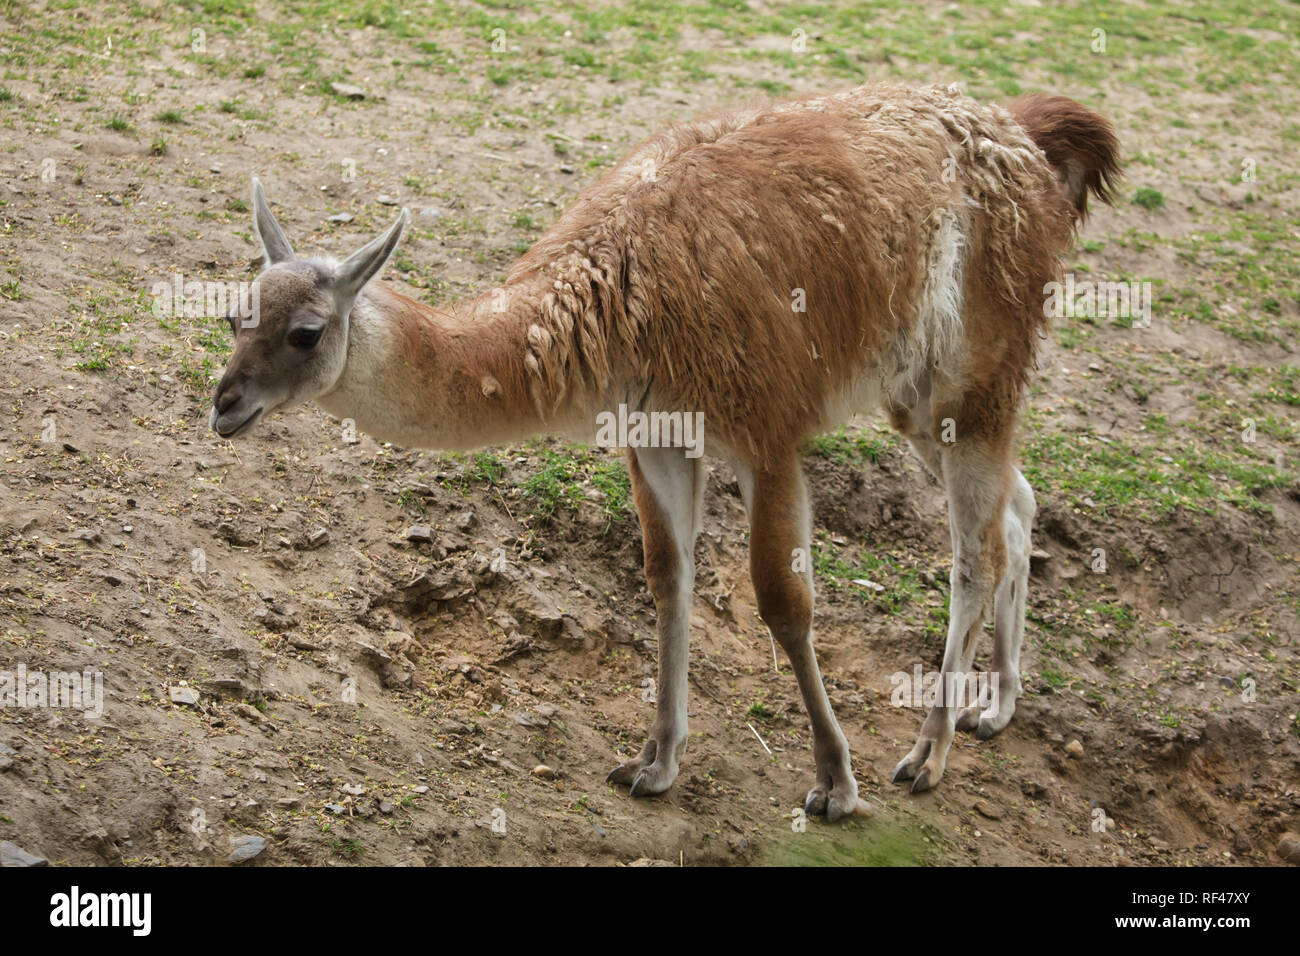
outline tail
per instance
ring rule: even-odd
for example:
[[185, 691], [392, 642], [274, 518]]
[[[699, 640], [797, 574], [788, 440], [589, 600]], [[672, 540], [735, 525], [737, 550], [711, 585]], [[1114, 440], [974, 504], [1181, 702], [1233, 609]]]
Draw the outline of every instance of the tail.
[[1122, 175], [1119, 163], [1119, 144], [1113, 128], [1107, 119], [1066, 97], [1046, 94], [1033, 94], [1015, 100], [1006, 107], [1013, 117], [1026, 131], [1060, 175], [1080, 222], [1086, 218], [1089, 193], [1108, 205], [1113, 205], [1117, 183]]

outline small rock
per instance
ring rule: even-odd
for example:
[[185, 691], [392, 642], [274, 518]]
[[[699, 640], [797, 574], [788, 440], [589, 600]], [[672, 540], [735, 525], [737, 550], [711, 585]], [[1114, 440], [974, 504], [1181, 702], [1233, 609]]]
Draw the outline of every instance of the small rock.
[[351, 214], [341, 213], [328, 217], [327, 222], [334, 223], [347, 223], [352, 221], [353, 217]]
[[551, 767], [544, 764], [539, 764], [533, 768], [532, 773], [535, 776], [544, 779], [553, 780], [558, 776], [557, 772]]
[[65, 451], [75, 454], [80, 452], [79, 448], [72, 444], [67, 442], [63, 442], [62, 446]]
[[0, 754], [0, 773], [8, 770], [15, 765], [12, 758], [6, 755]]
[[253, 620], [266, 629], [273, 632], [282, 632], [287, 631], [297, 626], [299, 622], [297, 617], [292, 612], [282, 613], [272, 609], [260, 608], [251, 614]]
[[440, 573], [418, 575], [401, 589], [402, 599], [409, 604], [426, 605], [428, 601], [456, 601], [473, 593], [475, 589], [474, 582], [461, 572], [445, 573]]
[[366, 98], [366, 92], [361, 88], [353, 85], [337, 82], [331, 82], [331, 90], [337, 95], [348, 99], [357, 100], [361, 100]]
[[627, 865], [631, 867], [673, 867], [679, 865], [671, 861], [641, 857]]
[[252, 835], [245, 835], [229, 838], [232, 849], [227, 858], [227, 862], [234, 863], [240, 863], [252, 859], [260, 854], [265, 849], [266, 841], [264, 837]]
[[384, 205], [395, 206], [400, 204], [400, 200], [395, 197], [389, 196], [381, 193], [377, 198], [377, 202]]
[[406, 539], [411, 542], [416, 543], [433, 543], [433, 531], [430, 526], [422, 525], [410, 526], [406, 533]]
[[1300, 836], [1293, 834], [1285, 834], [1277, 846], [1277, 855], [1285, 861], [1300, 866]]
[[172, 702], [180, 705], [197, 707], [200, 701], [200, 696], [198, 692], [192, 688], [180, 686], [173, 686], [168, 689], [169, 696]]
[[41, 867], [48, 866], [48, 860], [31, 855], [10, 841], [0, 841], [0, 867]]
[[559, 167], [559, 171], [562, 173], [571, 175], [575, 173], [575, 169], [573, 166], [566, 164], [561, 164]]
[[98, 542], [101, 537], [99, 532], [93, 529], [86, 528], [79, 529], [71, 533], [70, 537], [90, 543]]
[[884, 586], [878, 583], [865, 579], [852, 579], [851, 583], [871, 590], [878, 593], [887, 590]]
[[458, 530], [465, 531], [471, 530], [478, 522], [477, 516], [473, 510], [468, 510], [457, 515], [455, 519], [455, 524]]
[[1064, 748], [1067, 755], [1076, 759], [1081, 758], [1084, 754], [1084, 748], [1080, 741], [1076, 739], [1072, 739]]
[[974, 809], [979, 815], [991, 820], [1000, 820], [1003, 816], [1003, 810], [985, 801], [981, 800], [974, 803]]
[[234, 708], [236, 712], [250, 721], [260, 726], [269, 726], [270, 722], [266, 715], [250, 704], [243, 702], [237, 702]]
[[220, 538], [237, 547], [251, 547], [260, 544], [260, 539], [256, 534], [242, 529], [230, 522], [222, 522], [217, 525], [215, 532]]
[[1041, 799], [1047, 796], [1048, 792], [1047, 788], [1040, 782], [1031, 780], [1026, 780], [1021, 783], [1021, 792], [1027, 797], [1034, 799]]
[[329, 532], [324, 529], [318, 529], [311, 534], [307, 539], [306, 544], [307, 549], [312, 550], [320, 548], [329, 543], [330, 539]]
[[420, 215], [426, 218], [435, 219], [441, 219], [445, 214], [441, 209], [434, 207], [426, 207], [420, 210]]

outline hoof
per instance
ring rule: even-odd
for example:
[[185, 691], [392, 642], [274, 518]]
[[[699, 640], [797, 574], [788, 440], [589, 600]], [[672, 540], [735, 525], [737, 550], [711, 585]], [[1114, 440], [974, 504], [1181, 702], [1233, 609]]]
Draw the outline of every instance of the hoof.
[[805, 800], [804, 807], [805, 814], [811, 816], [816, 815], [820, 816], [827, 812], [828, 796], [826, 792], [818, 788], [814, 788], [808, 792]]

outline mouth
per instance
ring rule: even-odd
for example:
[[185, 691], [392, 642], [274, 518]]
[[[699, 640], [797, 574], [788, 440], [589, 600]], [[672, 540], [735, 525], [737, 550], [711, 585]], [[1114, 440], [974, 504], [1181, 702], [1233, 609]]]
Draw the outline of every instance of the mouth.
[[224, 428], [218, 424], [219, 420], [214, 408], [210, 416], [210, 426], [222, 439], [231, 439], [249, 430], [263, 414], [263, 406], [259, 406], [246, 418], [232, 428]]

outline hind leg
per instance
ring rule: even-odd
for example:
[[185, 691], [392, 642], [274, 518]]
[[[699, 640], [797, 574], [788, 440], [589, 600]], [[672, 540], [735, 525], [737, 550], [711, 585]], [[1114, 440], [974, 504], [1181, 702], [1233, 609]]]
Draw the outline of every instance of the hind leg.
[[750, 517], [751, 529], [750, 555], [751, 575], [761, 617], [791, 662], [812, 727], [816, 778], [805, 798], [805, 812], [825, 815], [831, 823], [860, 810], [856, 781], [851, 770], [848, 745], [834, 715], [821, 678], [812, 641], [813, 590], [811, 569], [810, 514], [807, 496], [798, 461], [793, 456], [778, 467], [753, 472], [738, 465], [738, 478]]

